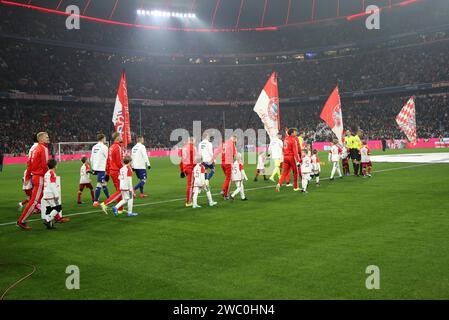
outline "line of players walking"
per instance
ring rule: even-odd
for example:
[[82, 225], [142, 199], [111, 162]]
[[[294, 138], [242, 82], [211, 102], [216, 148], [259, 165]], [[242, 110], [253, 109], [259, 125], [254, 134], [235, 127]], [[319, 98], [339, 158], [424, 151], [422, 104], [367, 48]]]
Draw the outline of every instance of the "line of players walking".
[[[84, 189], [89, 189], [94, 207], [100, 207], [107, 215], [109, 207], [113, 202], [112, 211], [115, 216], [123, 213], [125, 204], [127, 208], [127, 216], [131, 217], [139, 215], [133, 211], [134, 198], [139, 189], [141, 198], [146, 197], [144, 189], [147, 179], [147, 172], [151, 167], [143, 136], [138, 137], [136, 145], [132, 148], [131, 156], [125, 156], [122, 147], [122, 135], [115, 132], [112, 136], [113, 144], [108, 148], [106, 144], [106, 137], [103, 133], [97, 136], [98, 143], [92, 148], [90, 162], [84, 156], [81, 161], [79, 189], [76, 201], [81, 205], [81, 197]], [[203, 139], [196, 149], [194, 137], [190, 137], [187, 143], [180, 151], [180, 178], [186, 178], [186, 207], [201, 208], [198, 204], [198, 195], [204, 190], [210, 207], [218, 204], [213, 200], [209, 182], [214, 175], [216, 160], [221, 153], [221, 167], [225, 176], [221, 192], [224, 200], [234, 200], [238, 194], [242, 201], [247, 201], [244, 184], [248, 179], [244, 168], [243, 157], [236, 149], [237, 136], [232, 136], [214, 151], [208, 134], [204, 134]], [[33, 213], [41, 213], [42, 220], [47, 229], [55, 229], [55, 223], [65, 223], [71, 220], [63, 216], [60, 189], [60, 183], [56, 175], [57, 161], [49, 158], [48, 144], [50, 139], [46, 132], [41, 132], [36, 135], [36, 139], [28, 154], [28, 162], [22, 181], [27, 199], [19, 203], [19, 209], [23, 211], [16, 225], [24, 230], [32, 230], [26, 222]], [[276, 192], [280, 192], [284, 182], [295, 190], [306, 194], [310, 180], [315, 179], [316, 185], [320, 185], [321, 164], [316, 151], [304, 143], [304, 135], [294, 128], [287, 130], [283, 141], [281, 133], [271, 140], [267, 154], [263, 152], [259, 153], [255, 182], [260, 174], [267, 180], [265, 173], [267, 159], [273, 162], [274, 169], [269, 179], [274, 182], [277, 176]], [[332, 165], [330, 180], [334, 179], [335, 173], [340, 177], [349, 175], [349, 160], [353, 161], [353, 168], [355, 176], [371, 177], [372, 165], [370, 159], [370, 150], [365, 140], [361, 140], [362, 132], [358, 132], [354, 137], [348, 129], [343, 144], [335, 139], [329, 150], [328, 160]], [[116, 192], [110, 195], [107, 184], [111, 178]], [[132, 178], [134, 171], [139, 180], [137, 185], [133, 187]], [[96, 176], [97, 183], [94, 191], [91, 180], [91, 175]], [[106, 197], [104, 202], [99, 201], [102, 190]], [[235, 183], [236, 189], [230, 193], [231, 182]], [[293, 186], [290, 181], [290, 176], [293, 171]], [[340, 161], [342, 161], [343, 175], [340, 170]], [[299, 188], [299, 179], [301, 179], [301, 188]]]
[[[246, 201], [244, 182], [248, 180], [244, 167], [242, 155], [236, 151], [237, 136], [233, 136], [214, 151], [209, 135], [206, 133], [196, 149], [195, 140], [192, 136], [180, 151], [180, 178], [187, 178], [186, 185], [186, 207], [200, 208], [197, 201], [198, 195], [202, 190], [206, 192], [210, 207], [217, 204], [212, 198], [210, 187], [210, 179], [214, 176], [216, 159], [221, 153], [221, 167], [225, 176], [221, 191], [224, 200], [233, 200], [240, 193], [241, 200]], [[306, 195], [310, 180], [315, 179], [316, 185], [320, 186], [321, 163], [318, 156], [318, 151], [312, 148], [304, 143], [304, 133], [299, 134], [296, 128], [286, 129], [286, 134], [283, 140], [281, 132], [271, 140], [268, 149], [268, 155], [265, 151], [258, 153], [257, 169], [254, 181], [258, 181], [258, 176], [263, 175], [264, 180], [270, 180], [276, 183], [276, 176], [279, 180], [276, 185], [276, 191], [280, 192], [282, 185], [293, 186], [294, 191], [300, 191]], [[350, 175], [349, 162], [352, 159], [355, 176], [371, 177], [372, 165], [370, 159], [370, 150], [366, 141], [360, 138], [363, 134], [360, 130], [355, 137], [352, 134], [348, 129], [343, 144], [335, 139], [329, 149], [328, 161], [332, 166], [330, 180], [334, 180], [336, 173], [341, 178]], [[270, 177], [265, 174], [267, 160], [272, 163], [274, 168]], [[231, 181], [235, 183], [236, 189], [230, 193]], [[291, 173], [293, 173], [293, 185], [290, 182]], [[343, 174], [340, 169], [340, 162], [342, 162]], [[301, 179], [301, 188], [299, 188], [299, 179]]]
[[[82, 164], [80, 171], [79, 190], [77, 194], [77, 203], [81, 204], [81, 197], [84, 189], [89, 189], [94, 208], [100, 206], [104, 212], [108, 214], [108, 206], [114, 202], [118, 203], [111, 208], [115, 216], [123, 213], [123, 206], [127, 206], [127, 216], [133, 217], [137, 215], [133, 210], [133, 203], [136, 191], [140, 191], [140, 198], [145, 198], [144, 187], [147, 180], [147, 169], [151, 169], [150, 161], [144, 143], [144, 137], [138, 137], [136, 145], [132, 148], [131, 156], [125, 156], [122, 147], [122, 135], [115, 132], [112, 136], [113, 144], [108, 148], [106, 144], [106, 137], [103, 133], [97, 136], [98, 143], [92, 148], [90, 161], [85, 157], [81, 158]], [[27, 196], [25, 200], [19, 203], [19, 209], [23, 211], [16, 225], [26, 231], [33, 230], [26, 222], [33, 213], [41, 213], [42, 220], [47, 229], [55, 229], [55, 223], [65, 223], [71, 220], [62, 216], [61, 186], [60, 181], [56, 175], [57, 161], [49, 158], [48, 144], [50, 140], [47, 132], [41, 132], [36, 135], [34, 144], [28, 154], [27, 168], [22, 179], [23, 190]], [[113, 182], [116, 192], [110, 196], [107, 183], [111, 178]], [[135, 187], [132, 183], [132, 174], [134, 170], [140, 182]], [[96, 176], [97, 184], [94, 192], [90, 175]], [[100, 204], [99, 200], [102, 190], [107, 199]]]

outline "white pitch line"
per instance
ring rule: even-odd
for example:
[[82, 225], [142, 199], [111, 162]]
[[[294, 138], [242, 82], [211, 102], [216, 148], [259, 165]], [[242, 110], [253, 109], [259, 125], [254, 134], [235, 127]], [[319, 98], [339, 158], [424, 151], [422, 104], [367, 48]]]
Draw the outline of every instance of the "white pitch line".
[[[175, 199], [165, 200], [153, 202], [140, 204], [135, 204], [134, 207], [147, 206], [167, 203], [181, 201], [185, 201], [185, 198], [179, 198]], [[412, 168], [437, 164], [435, 163], [428, 163], [424, 164], [414, 165], [404, 167], [392, 168], [375, 171], [375, 173], [379, 173], [384, 172], [399, 170]], [[94, 213], [101, 213], [103, 212], [99, 209], [95, 210], [69, 214], [63, 215], [66, 217], [84, 215]], [[245, 189], [245, 191], [252, 191], [265, 189], [274, 188], [276, 185], [267, 186], [252, 188]], [[16, 221], [13, 222], [1, 223], [0, 226], [5, 226], [12, 225], [16, 224]], [[26, 222], [42, 221], [40, 219], [31, 219]], [[329, 180], [329, 178], [324, 178], [320, 180], [322, 181]], [[221, 194], [219, 193], [215, 193], [214, 196]], [[202, 195], [198, 197], [205, 197], [205, 195]]]

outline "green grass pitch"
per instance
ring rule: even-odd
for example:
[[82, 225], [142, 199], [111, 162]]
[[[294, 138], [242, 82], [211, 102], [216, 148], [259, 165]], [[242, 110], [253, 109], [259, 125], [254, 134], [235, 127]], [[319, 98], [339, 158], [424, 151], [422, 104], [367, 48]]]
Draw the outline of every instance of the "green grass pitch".
[[[293, 192], [290, 187], [277, 194], [271, 182], [252, 182], [255, 166], [245, 167], [250, 180], [246, 185], [249, 201], [224, 202], [217, 194], [218, 207], [195, 209], [184, 207], [185, 180], [180, 180], [178, 167], [171, 164], [168, 159], [153, 158], [146, 191], [151, 197], [137, 200], [135, 210], [140, 216], [132, 218], [106, 215], [91, 206], [85, 191], [83, 205], [76, 204], [80, 162], [60, 163], [58, 173], [62, 178], [64, 214], [75, 214], [69, 224], [59, 225], [56, 231], [47, 231], [34, 214], [31, 232], [24, 232], [13, 226], [19, 215], [16, 205], [24, 196], [19, 182], [25, 166], [6, 166], [0, 176], [0, 293], [30, 270], [24, 263], [35, 265], [38, 271], [7, 293], [5, 299], [449, 299], [449, 164], [374, 164], [373, 179], [350, 177], [331, 182], [325, 179], [319, 189], [312, 184], [308, 195]], [[80, 290], [67, 290], [65, 286], [67, 265], [77, 265], [80, 270]], [[369, 264], [380, 267], [380, 290], [366, 290], [366, 268]], [[219, 168], [211, 184], [213, 193], [218, 193], [224, 177]], [[328, 178], [330, 168], [327, 163], [322, 169], [322, 178]], [[396, 152], [431, 152], [425, 150], [395, 151]], [[206, 198], [200, 197], [200, 204], [206, 205]], [[327, 161], [326, 154], [321, 154], [321, 160]]]

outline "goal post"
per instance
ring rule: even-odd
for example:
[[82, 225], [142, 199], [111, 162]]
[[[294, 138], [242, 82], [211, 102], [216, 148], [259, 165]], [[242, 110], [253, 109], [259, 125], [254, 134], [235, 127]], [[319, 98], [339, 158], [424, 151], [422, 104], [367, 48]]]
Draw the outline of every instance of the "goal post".
[[[91, 150], [94, 145], [98, 143], [97, 141], [92, 141], [88, 142], [57, 142], [57, 158], [58, 162], [66, 160], [74, 160], [78, 156], [90, 154]], [[108, 142], [104, 143], [108, 146]]]

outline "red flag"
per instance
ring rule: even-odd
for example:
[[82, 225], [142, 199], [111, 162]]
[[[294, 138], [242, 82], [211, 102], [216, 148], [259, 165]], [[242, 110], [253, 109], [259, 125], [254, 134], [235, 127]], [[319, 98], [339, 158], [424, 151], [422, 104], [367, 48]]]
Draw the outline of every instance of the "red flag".
[[339, 93], [338, 84], [328, 99], [321, 113], [320, 118], [328, 124], [332, 131], [337, 137], [340, 142], [343, 142], [343, 121], [342, 114], [340, 97]]
[[410, 142], [416, 144], [417, 140], [416, 127], [416, 113], [414, 97], [411, 97], [408, 101], [406, 105], [401, 109], [400, 113], [396, 116], [396, 121], [400, 128], [404, 133], [407, 137]]
[[272, 138], [276, 136], [280, 129], [280, 114], [279, 101], [278, 90], [277, 75], [274, 71], [266, 83], [253, 109], [259, 116], [270, 138]]
[[121, 133], [123, 138], [123, 144], [125, 149], [131, 141], [130, 121], [127, 91], [126, 79], [125, 72], [122, 72], [120, 82], [116, 99], [112, 121], [114, 125], [115, 131]]

